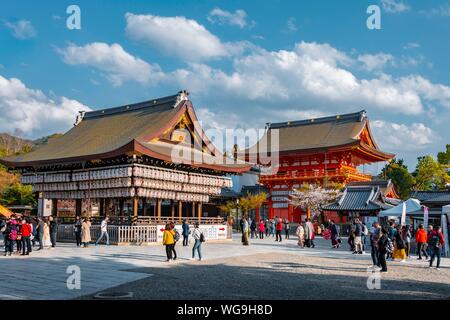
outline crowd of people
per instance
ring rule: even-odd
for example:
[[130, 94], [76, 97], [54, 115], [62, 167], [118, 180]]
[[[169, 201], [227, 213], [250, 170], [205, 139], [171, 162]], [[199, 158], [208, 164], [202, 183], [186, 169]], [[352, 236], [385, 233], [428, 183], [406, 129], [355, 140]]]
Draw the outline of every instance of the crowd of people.
[[283, 219], [276, 216], [275, 218], [271, 219], [261, 219], [258, 221], [247, 216], [242, 216], [239, 222], [240, 230], [242, 234], [242, 241], [243, 245], [249, 245], [249, 237], [252, 239], [262, 239], [272, 237], [274, 237], [276, 242], [282, 242], [282, 235], [284, 230], [284, 235], [285, 239], [290, 239], [290, 233], [291, 225], [288, 219]]
[[46, 217], [33, 217], [12, 215], [5, 220], [0, 220], [0, 232], [2, 233], [4, 241], [4, 256], [21, 255], [30, 255], [34, 247], [38, 246], [37, 251], [46, 248], [56, 248], [57, 223], [52, 216]]
[[[411, 242], [413, 238], [413, 233], [410, 226], [396, 224], [394, 221], [389, 221], [387, 225], [381, 226], [379, 222], [374, 222], [372, 226], [369, 228], [357, 218], [352, 221], [348, 239], [349, 248], [355, 254], [361, 254], [365, 253], [367, 237], [369, 237], [371, 248], [371, 255], [373, 264], [372, 268], [383, 272], [387, 272], [387, 265], [386, 260], [397, 260], [404, 262], [410, 257], [411, 247]], [[440, 226], [437, 226], [435, 230], [432, 225], [428, 225], [428, 231], [425, 231], [423, 224], [420, 224], [415, 235], [416, 251], [418, 256], [417, 260], [422, 260], [422, 254], [429, 262], [429, 266], [431, 269], [436, 258], [436, 268], [439, 269], [440, 265], [442, 247], [444, 246], [444, 237]], [[324, 238], [331, 239], [332, 248], [338, 248], [341, 242], [339, 235], [340, 234], [338, 226], [331, 219], [327, 232], [324, 232]]]

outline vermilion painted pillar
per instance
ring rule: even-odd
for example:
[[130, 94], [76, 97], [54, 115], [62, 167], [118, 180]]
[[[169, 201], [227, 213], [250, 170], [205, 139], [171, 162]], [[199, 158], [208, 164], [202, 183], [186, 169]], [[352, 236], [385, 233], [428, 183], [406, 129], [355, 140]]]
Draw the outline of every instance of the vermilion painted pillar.
[[293, 208], [292, 204], [288, 204], [288, 218], [289, 222], [292, 222], [293, 220]]
[[255, 221], [259, 222], [258, 221], [260, 220], [259, 215], [259, 208], [256, 208], [255, 211]]
[[269, 200], [269, 209], [268, 207], [269, 211], [268, 213], [269, 219], [273, 219], [274, 215], [273, 205], [273, 201], [271, 200]]

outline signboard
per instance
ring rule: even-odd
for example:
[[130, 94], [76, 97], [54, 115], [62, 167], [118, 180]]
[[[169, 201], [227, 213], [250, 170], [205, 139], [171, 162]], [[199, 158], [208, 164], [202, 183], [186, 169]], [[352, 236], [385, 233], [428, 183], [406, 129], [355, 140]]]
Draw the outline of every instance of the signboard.
[[[219, 224], [209, 225], [205, 224], [199, 226], [199, 228], [205, 236], [206, 241], [211, 240], [227, 240], [227, 230], [228, 226]], [[157, 225], [157, 242], [162, 243], [163, 239], [163, 234], [165, 225]], [[182, 238], [182, 224], [178, 224], [174, 226], [178, 231]], [[194, 228], [194, 226], [190, 224], [191, 235]]]

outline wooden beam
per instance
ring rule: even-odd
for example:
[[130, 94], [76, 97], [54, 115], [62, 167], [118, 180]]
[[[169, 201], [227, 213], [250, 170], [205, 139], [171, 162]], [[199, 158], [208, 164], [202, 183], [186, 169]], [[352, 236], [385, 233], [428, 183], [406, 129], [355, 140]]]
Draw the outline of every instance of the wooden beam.
[[161, 222], [161, 199], [157, 199], [157, 205], [156, 203], [157, 209], [156, 207], [157, 214], [157, 218], [158, 222]]
[[138, 216], [138, 212], [139, 198], [135, 196], [133, 199], [133, 216], [136, 217]]
[[179, 221], [181, 224], [182, 220], [182, 201], [180, 201], [182, 200], [178, 201], [178, 209]]
[[200, 223], [202, 215], [202, 204], [203, 203], [199, 202], [197, 207], [198, 215], [198, 222]]
[[175, 220], [175, 205], [173, 200], [171, 200], [171, 212], [172, 222], [176, 221]]
[[195, 215], [195, 202], [192, 202], [192, 216], [194, 219]]

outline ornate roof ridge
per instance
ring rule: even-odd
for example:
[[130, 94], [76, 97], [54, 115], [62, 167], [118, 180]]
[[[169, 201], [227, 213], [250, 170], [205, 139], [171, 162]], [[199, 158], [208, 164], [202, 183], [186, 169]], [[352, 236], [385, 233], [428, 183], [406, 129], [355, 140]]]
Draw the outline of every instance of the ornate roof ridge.
[[116, 107], [101, 109], [93, 111], [82, 113], [80, 112], [82, 119], [90, 119], [104, 116], [108, 116], [127, 112], [131, 112], [146, 108], [152, 108], [162, 106], [166, 106], [168, 109], [177, 107], [181, 101], [185, 101], [188, 100], [189, 93], [185, 90], [183, 90], [174, 95], [157, 98], [131, 104], [128, 104]]
[[328, 116], [324, 117], [307, 119], [294, 121], [281, 122], [277, 123], [268, 123], [268, 129], [275, 129], [293, 127], [316, 124], [333, 122], [337, 122], [341, 123], [346, 122], [359, 122], [363, 121], [363, 119], [367, 118], [366, 111], [362, 110], [358, 112], [344, 114], [340, 115]]

